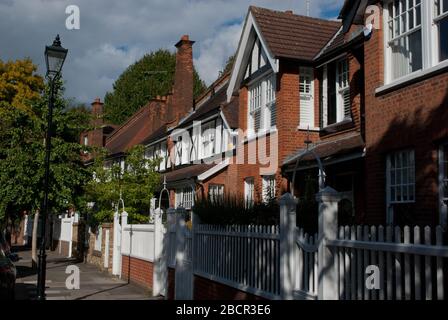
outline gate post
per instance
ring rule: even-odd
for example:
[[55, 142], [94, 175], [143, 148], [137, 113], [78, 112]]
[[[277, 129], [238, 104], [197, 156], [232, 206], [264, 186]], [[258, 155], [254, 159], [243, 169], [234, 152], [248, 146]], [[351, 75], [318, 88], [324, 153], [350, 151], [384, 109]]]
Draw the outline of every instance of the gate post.
[[327, 246], [327, 240], [333, 240], [337, 238], [338, 220], [338, 203], [340, 200], [340, 196], [338, 192], [330, 187], [326, 187], [315, 196], [319, 204], [318, 225], [318, 237], [319, 241], [318, 258], [318, 300], [339, 300], [338, 287], [338, 275], [334, 249]]
[[160, 208], [154, 209], [154, 217], [153, 215], [154, 223], [154, 258], [153, 281], [153, 296], [158, 296], [165, 292], [164, 291], [166, 283], [166, 275], [167, 269], [166, 260], [166, 248], [164, 248], [164, 233], [162, 221], [162, 212]]
[[280, 289], [281, 298], [284, 300], [293, 300], [293, 292], [295, 283], [294, 248], [295, 244], [296, 216], [296, 207], [297, 203], [293, 196], [289, 193], [285, 193], [279, 200], [280, 210], [280, 281], [281, 286]]
[[119, 219], [119, 215], [118, 211], [114, 211], [113, 232], [113, 255], [112, 270], [112, 274], [120, 276], [121, 274], [121, 243], [120, 245], [121, 239], [121, 233]]

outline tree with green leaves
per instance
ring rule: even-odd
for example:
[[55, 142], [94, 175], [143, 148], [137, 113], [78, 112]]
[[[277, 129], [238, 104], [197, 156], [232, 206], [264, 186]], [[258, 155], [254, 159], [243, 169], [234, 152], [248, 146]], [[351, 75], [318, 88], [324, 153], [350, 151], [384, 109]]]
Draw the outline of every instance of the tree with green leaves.
[[146, 158], [144, 146], [140, 145], [136, 145], [128, 151], [126, 159], [126, 167], [123, 171], [119, 163], [112, 163], [107, 159], [105, 150], [98, 152], [93, 164], [89, 169], [92, 176], [93, 177], [85, 187], [87, 201], [95, 203], [90, 213], [89, 222], [90, 226], [95, 226], [103, 222], [112, 222], [115, 207], [119, 201], [120, 197], [124, 200], [125, 209], [128, 213], [130, 222], [143, 223], [149, 220], [151, 200], [156, 189], [160, 184], [160, 175], [155, 171], [155, 167], [159, 164], [160, 160], [151, 160]]
[[[41, 85], [44, 90], [35, 94], [27, 94], [27, 98], [16, 97], [25, 91], [21, 89], [16, 91], [15, 95], [3, 100], [1, 104], [0, 151], [0, 220], [4, 221], [6, 217], [13, 218], [20, 212], [37, 213], [41, 207], [43, 198], [44, 167], [45, 157], [45, 134], [47, 130], [47, 120], [49, 93], [49, 86], [43, 86], [43, 80]], [[64, 90], [62, 80], [55, 84], [56, 93], [54, 101], [52, 149], [50, 163], [50, 179], [49, 202], [50, 214], [57, 214], [63, 212], [71, 206], [75, 205], [82, 192], [82, 186], [88, 178], [88, 174], [81, 161], [80, 155], [84, 148], [79, 142], [79, 134], [86, 129], [89, 122], [89, 114], [77, 108], [67, 109], [67, 102], [63, 97]], [[27, 85], [29, 77], [34, 77], [35, 67], [30, 67], [27, 60], [26, 67], [13, 72], [15, 78], [7, 80], [19, 88]], [[28, 77], [20, 76], [20, 70], [28, 72]]]
[[[162, 96], [168, 94], [173, 84], [176, 61], [176, 55], [167, 50], [160, 49], [144, 56], [138, 61], [128, 67], [119, 77], [113, 85], [113, 91], [105, 94], [105, 104], [104, 108], [106, 121], [113, 124], [121, 124], [151, 99], [159, 95]], [[204, 83], [200, 78], [196, 71], [194, 71], [194, 97], [196, 97], [204, 91], [206, 87]]]

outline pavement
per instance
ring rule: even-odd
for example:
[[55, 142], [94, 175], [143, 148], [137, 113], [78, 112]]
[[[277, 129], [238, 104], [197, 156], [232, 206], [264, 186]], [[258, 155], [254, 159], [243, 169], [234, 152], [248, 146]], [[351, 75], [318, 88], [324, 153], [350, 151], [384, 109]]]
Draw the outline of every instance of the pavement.
[[[47, 252], [46, 294], [46, 300], [157, 300], [161, 297], [152, 297], [152, 292], [136, 285], [120, 279], [100, 270], [96, 266], [61, 256], [54, 252]], [[31, 267], [32, 263], [30, 248], [16, 247], [14, 251], [18, 253], [20, 260], [15, 263], [17, 270], [16, 290], [15, 295], [16, 300], [34, 300], [36, 296], [37, 271]], [[72, 273], [66, 273], [66, 268], [71, 265], [76, 265], [80, 271], [80, 284], [79, 289], [67, 289], [66, 284], [66, 280]]]

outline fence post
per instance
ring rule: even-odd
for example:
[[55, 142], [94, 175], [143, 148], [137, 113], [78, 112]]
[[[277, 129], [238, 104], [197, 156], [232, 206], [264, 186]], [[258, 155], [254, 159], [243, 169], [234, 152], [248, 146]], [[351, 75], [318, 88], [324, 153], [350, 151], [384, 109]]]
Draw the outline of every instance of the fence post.
[[326, 245], [327, 240], [333, 240], [337, 238], [338, 222], [338, 203], [340, 200], [340, 196], [338, 192], [330, 187], [326, 187], [315, 196], [319, 204], [318, 225], [318, 237], [319, 241], [318, 258], [318, 300], [338, 300], [338, 282], [337, 263], [334, 250]]
[[182, 275], [184, 274], [185, 270], [184, 262], [185, 256], [185, 224], [186, 226], [185, 219], [185, 209], [182, 207], [178, 207], [176, 210], [176, 244], [175, 267], [175, 299], [180, 299], [179, 296], [182, 296], [182, 291], [187, 288], [183, 288], [182, 278], [183, 279]]
[[113, 257], [112, 274], [115, 275], [121, 275], [121, 250], [120, 243], [121, 237], [119, 219], [119, 215], [118, 211], [114, 211], [113, 233]]
[[294, 249], [294, 245], [296, 225], [296, 207], [297, 203], [293, 196], [289, 193], [285, 193], [279, 200], [280, 210], [280, 281], [281, 283], [280, 292], [282, 300], [289, 300], [293, 299], [293, 293], [295, 282]]
[[161, 282], [162, 267], [166, 266], [161, 266], [163, 250], [162, 212], [160, 208], [158, 208], [153, 211], [154, 233], [154, 258], [153, 281], [153, 296], [157, 296], [161, 294], [163, 284]]
[[72, 253], [73, 237], [74, 231], [73, 233], [74, 221], [75, 220], [74, 216], [71, 216], [70, 219], [70, 236], [69, 240], [68, 257], [70, 258], [72, 257]]

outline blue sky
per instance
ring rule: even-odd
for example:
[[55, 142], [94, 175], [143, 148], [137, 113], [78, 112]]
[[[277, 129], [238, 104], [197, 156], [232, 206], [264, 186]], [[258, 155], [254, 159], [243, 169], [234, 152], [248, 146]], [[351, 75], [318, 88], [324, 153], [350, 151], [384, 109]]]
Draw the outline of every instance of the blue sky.
[[[160, 48], [174, 50], [174, 45], [183, 34], [189, 34], [191, 39], [195, 40], [194, 51], [194, 63], [201, 77], [209, 84], [216, 78], [228, 57], [235, 52], [241, 32], [242, 23], [250, 4], [277, 10], [292, 10], [298, 14], [306, 14], [306, 1], [300, 0], [126, 0], [0, 0], [0, 43], [9, 45], [0, 47], [0, 59], [6, 60], [30, 57], [39, 67], [39, 72], [44, 74], [44, 60], [43, 53], [45, 45], [50, 44], [58, 32], [61, 36], [63, 45], [70, 50], [63, 72], [66, 83], [66, 96], [75, 98], [79, 102], [89, 103], [96, 97], [103, 99], [106, 92], [111, 90], [115, 80], [128, 66], [150, 51]], [[333, 19], [337, 16], [344, 0], [310, 0], [310, 8], [311, 16]], [[66, 30], [65, 21], [68, 16], [65, 12], [67, 5], [77, 5], [80, 9], [80, 30]]]

